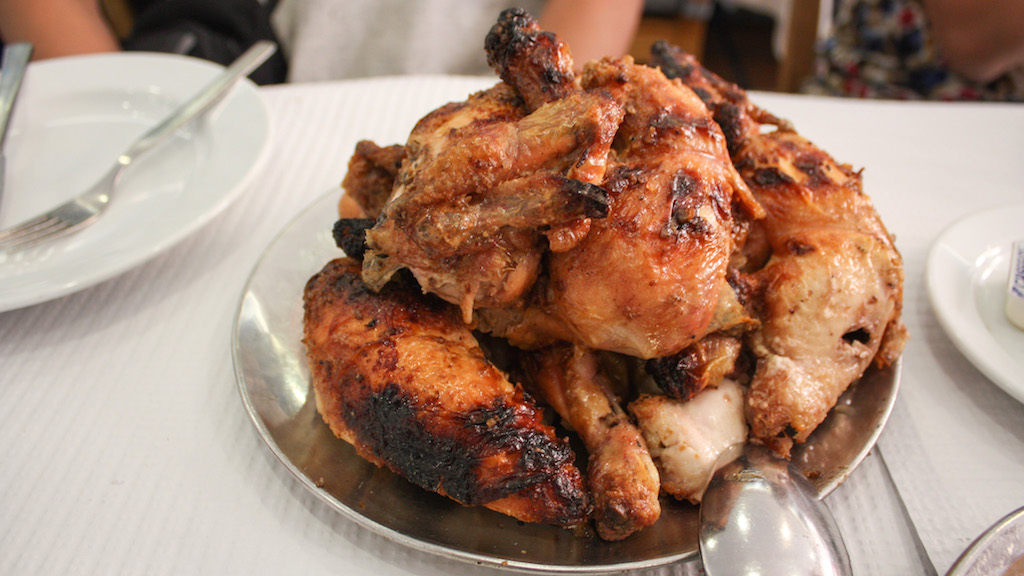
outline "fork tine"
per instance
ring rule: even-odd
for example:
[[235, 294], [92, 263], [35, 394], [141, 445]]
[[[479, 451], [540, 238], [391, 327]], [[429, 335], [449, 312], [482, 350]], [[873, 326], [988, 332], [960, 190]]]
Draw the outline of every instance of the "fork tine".
[[0, 250], [7, 251], [13, 251], [26, 248], [38, 242], [58, 235], [70, 228], [72, 224], [65, 220], [49, 216], [43, 216], [32, 220], [14, 228], [4, 231], [0, 236]]
[[23, 235], [52, 219], [51, 215], [47, 213], [1, 231], [0, 232], [0, 243], [13, 242]]

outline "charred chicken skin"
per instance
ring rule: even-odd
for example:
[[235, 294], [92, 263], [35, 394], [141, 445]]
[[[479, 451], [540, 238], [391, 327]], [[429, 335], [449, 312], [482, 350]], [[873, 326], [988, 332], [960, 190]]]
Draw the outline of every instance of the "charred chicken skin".
[[590, 501], [568, 444], [541, 421], [541, 410], [484, 357], [480, 347], [454, 307], [431, 297], [426, 297], [414, 286], [395, 280], [375, 293], [362, 283], [360, 262], [344, 257], [330, 262], [308, 282], [305, 292], [305, 342], [318, 410], [335, 435], [352, 444], [361, 456], [381, 466], [385, 466], [418, 485], [468, 505], [482, 505], [524, 521], [570, 526], [584, 522], [590, 513]]
[[781, 453], [788, 454], [793, 442], [803, 442], [823, 420], [844, 390], [873, 362], [883, 365], [896, 361], [908, 336], [901, 320], [903, 281], [902, 260], [868, 196], [863, 193], [860, 174], [840, 163], [794, 131], [792, 127], [751, 104], [744, 92], [703, 68], [694, 57], [662, 42], [654, 46], [655, 63], [672, 76], [679, 78], [703, 98], [728, 137], [732, 159], [768, 216], [754, 223], [745, 251], [748, 288], [760, 327], [749, 334], [748, 344], [758, 360], [747, 396], [747, 416], [753, 436]]

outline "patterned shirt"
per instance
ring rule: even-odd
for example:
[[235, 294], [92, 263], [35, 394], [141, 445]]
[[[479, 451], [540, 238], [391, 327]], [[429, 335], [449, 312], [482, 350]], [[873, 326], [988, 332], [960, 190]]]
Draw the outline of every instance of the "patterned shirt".
[[803, 87], [806, 92], [841, 96], [898, 99], [1024, 101], [1024, 67], [1020, 67], [988, 84], [973, 82], [956, 74], [944, 66], [943, 59], [930, 30], [924, 8], [918, 0], [837, 0], [834, 32], [820, 48], [814, 78]]

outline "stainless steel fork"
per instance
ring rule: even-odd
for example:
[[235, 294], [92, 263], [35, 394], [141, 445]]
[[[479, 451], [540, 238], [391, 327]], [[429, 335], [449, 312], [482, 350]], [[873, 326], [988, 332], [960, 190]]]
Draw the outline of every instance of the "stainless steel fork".
[[276, 49], [276, 44], [268, 41], [259, 41], [239, 57], [221, 74], [159, 124], [147, 132], [129, 146], [117, 159], [115, 163], [100, 180], [85, 192], [37, 217], [0, 231], [0, 252], [14, 252], [72, 233], [94, 222], [108, 206], [118, 181], [124, 170], [141, 156], [179, 130], [207, 112], [222, 99], [235, 82], [247, 75], [269, 57]]

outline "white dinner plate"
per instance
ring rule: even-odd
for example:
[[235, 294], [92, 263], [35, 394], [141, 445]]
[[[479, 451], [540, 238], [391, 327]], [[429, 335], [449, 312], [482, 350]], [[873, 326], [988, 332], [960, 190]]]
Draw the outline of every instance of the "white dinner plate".
[[1010, 323], [1004, 312], [1011, 242], [1024, 239], [1024, 204], [1003, 207], [975, 214], [956, 222], [944, 231], [932, 246], [927, 263], [927, 287], [931, 303], [943, 328], [960, 351], [987, 377], [1017, 400], [1024, 402], [1024, 332]]
[[[620, 542], [605, 542], [591, 534], [579, 534], [553, 526], [525, 524], [482, 507], [467, 507], [422, 489], [358, 456], [350, 445], [334, 436], [317, 411], [303, 344], [303, 287], [329, 260], [342, 256], [332, 237], [340, 190], [327, 194], [302, 212], [272, 241], [256, 265], [239, 301], [232, 342], [234, 370], [243, 402], [265, 444], [304, 487], [340, 513], [370, 529], [414, 549], [484, 565], [545, 573], [603, 573], [658, 566], [697, 556], [698, 507], [664, 498], [658, 523]], [[900, 363], [883, 370], [871, 369], [840, 398], [838, 407], [793, 454], [794, 463], [823, 498], [843, 482], [872, 448], [890, 413], [898, 391]]]
[[[75, 234], [23, 252], [0, 255], [0, 311], [27, 306], [72, 293], [117, 275], [167, 249], [210, 220], [234, 200], [267, 151], [270, 126], [266, 108], [252, 81], [245, 79], [206, 117], [181, 130], [166, 143], [148, 153], [125, 172], [108, 209], [97, 222]], [[25, 77], [6, 140], [7, 174], [0, 210], [0, 227], [7, 227], [34, 216], [83, 192], [111, 167], [120, 153], [134, 140], [212, 80], [224, 67], [186, 56], [129, 52], [61, 58], [31, 64]]]

